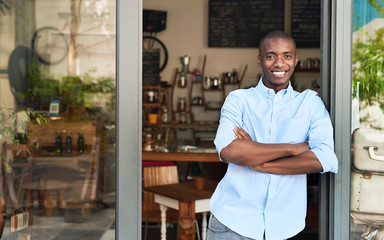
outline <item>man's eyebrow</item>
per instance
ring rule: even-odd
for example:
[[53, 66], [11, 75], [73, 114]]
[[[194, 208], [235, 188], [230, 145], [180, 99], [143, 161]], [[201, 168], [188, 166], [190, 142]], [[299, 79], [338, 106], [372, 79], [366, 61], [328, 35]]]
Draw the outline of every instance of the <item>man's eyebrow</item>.
[[[285, 51], [287, 52], [283, 52], [283, 54], [295, 54], [295, 52], [291, 51]], [[265, 55], [271, 54], [276, 55], [277, 55], [275, 52], [271, 51], [270, 52], [266, 52]]]

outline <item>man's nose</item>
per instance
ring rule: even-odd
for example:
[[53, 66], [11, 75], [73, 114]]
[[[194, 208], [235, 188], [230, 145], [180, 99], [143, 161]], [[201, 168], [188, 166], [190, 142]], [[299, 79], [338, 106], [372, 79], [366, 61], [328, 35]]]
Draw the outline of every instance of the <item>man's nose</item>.
[[275, 66], [284, 66], [285, 65], [285, 61], [283, 57], [281, 56], [277, 56], [274, 63]]

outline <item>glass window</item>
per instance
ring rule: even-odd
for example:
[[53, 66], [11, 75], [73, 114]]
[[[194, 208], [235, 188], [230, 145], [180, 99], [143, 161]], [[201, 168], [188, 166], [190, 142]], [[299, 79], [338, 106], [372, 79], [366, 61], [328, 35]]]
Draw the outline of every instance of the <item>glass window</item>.
[[2, 239], [115, 239], [115, 143], [116, 29], [116, 1], [112, 0], [16, 0], [0, 2], [0, 136], [2, 153], [1, 158], [1, 180], [4, 184], [0, 192], [0, 206], [4, 220], [0, 223]]
[[384, 78], [383, 74], [384, 66], [384, 51], [383, 47], [384, 33], [384, 1], [380, 0], [361, 0], [353, 2], [353, 24], [352, 67], [353, 71], [352, 78], [352, 151], [351, 155], [352, 159], [351, 180], [351, 216], [350, 239], [381, 239], [384, 234], [384, 203], [381, 189], [384, 182], [384, 100], [383, 96], [384, 86]]

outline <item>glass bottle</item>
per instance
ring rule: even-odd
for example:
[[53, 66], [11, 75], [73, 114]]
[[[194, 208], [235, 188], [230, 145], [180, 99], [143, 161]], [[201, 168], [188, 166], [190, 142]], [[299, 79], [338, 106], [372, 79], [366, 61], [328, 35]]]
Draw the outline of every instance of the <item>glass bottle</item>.
[[72, 151], [72, 138], [69, 132], [68, 131], [66, 138], [66, 151], [67, 153], [71, 153]]
[[56, 138], [55, 143], [56, 141], [56, 152], [61, 153], [62, 151], [62, 139], [60, 134], [58, 131]]
[[77, 142], [78, 151], [79, 153], [83, 153], [84, 151], [84, 138], [82, 133], [79, 133], [78, 139]]

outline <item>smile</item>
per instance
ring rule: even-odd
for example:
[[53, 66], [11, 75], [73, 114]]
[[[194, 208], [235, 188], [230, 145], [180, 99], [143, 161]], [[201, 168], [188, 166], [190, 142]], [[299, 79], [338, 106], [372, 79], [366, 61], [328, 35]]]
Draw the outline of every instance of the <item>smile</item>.
[[272, 74], [277, 77], [283, 77], [285, 75], [287, 71], [282, 71], [276, 72], [278, 71], [272, 71]]

